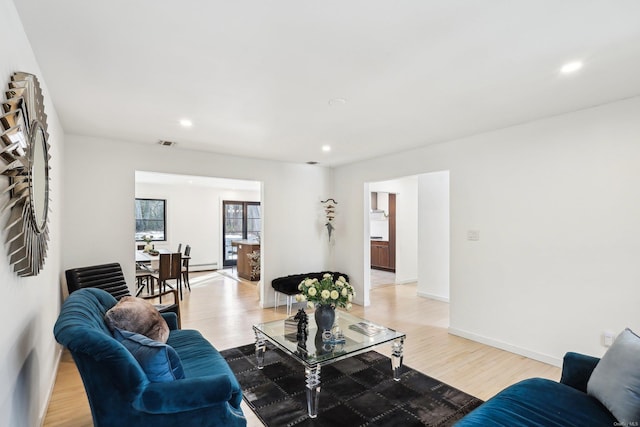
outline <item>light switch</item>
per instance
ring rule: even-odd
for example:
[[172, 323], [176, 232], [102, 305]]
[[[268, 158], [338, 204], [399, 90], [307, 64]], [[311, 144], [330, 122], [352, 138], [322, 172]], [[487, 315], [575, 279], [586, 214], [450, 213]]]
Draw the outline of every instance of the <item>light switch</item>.
[[468, 230], [467, 235], [467, 240], [472, 241], [478, 241], [479, 239], [479, 230]]

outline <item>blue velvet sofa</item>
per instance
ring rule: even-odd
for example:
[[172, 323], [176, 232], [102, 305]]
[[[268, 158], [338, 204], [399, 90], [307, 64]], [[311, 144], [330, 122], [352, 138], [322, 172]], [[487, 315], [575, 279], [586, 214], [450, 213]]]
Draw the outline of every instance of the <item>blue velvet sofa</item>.
[[587, 394], [587, 384], [592, 373], [600, 359], [576, 353], [568, 352], [564, 358], [560, 383], [546, 379], [534, 378], [525, 380], [508, 387], [468, 414], [454, 426], [458, 427], [481, 426], [530, 426], [559, 427], [576, 426], [587, 427], [620, 425], [612, 414], [595, 398]]
[[240, 408], [242, 397], [240, 386], [226, 362], [215, 348], [196, 330], [177, 330], [177, 319], [175, 313], [162, 313], [170, 329], [167, 345], [172, 347], [180, 358], [184, 378], [165, 382], [150, 382], [147, 375], [131, 352], [115, 338], [105, 323], [104, 314], [116, 304], [116, 299], [102, 289], [88, 288], [73, 292], [64, 303], [54, 329], [55, 339], [69, 349], [81, 375], [90, 404], [95, 427], [151, 426], [158, 427], [183, 426], [246, 426], [246, 420]]

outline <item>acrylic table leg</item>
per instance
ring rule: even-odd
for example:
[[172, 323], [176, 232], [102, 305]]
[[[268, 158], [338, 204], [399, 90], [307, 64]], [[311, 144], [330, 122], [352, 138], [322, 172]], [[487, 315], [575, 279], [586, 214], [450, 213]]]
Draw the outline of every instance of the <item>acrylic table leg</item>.
[[306, 378], [306, 386], [308, 413], [310, 418], [316, 418], [318, 413], [319, 398], [320, 388], [320, 365], [316, 365], [314, 366], [305, 368]]
[[392, 364], [393, 376], [395, 381], [399, 381], [401, 373], [403, 361], [403, 352], [404, 338], [401, 338], [393, 342], [392, 347]]
[[258, 369], [262, 369], [264, 365], [264, 356], [266, 348], [266, 344], [265, 339], [263, 335], [256, 331], [255, 334], [256, 338], [255, 349], [257, 364]]

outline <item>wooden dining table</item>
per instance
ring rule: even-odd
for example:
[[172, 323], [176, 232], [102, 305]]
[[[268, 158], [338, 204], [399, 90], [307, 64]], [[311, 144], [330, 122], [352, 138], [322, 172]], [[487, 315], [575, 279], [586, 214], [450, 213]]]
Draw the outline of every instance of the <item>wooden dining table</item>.
[[[159, 255], [152, 255], [142, 250], [136, 250], [136, 252], [135, 259], [136, 263], [147, 263], [153, 261], [158, 261], [159, 259]], [[160, 254], [167, 254], [171, 253], [171, 251], [167, 249], [159, 249], [156, 251]]]

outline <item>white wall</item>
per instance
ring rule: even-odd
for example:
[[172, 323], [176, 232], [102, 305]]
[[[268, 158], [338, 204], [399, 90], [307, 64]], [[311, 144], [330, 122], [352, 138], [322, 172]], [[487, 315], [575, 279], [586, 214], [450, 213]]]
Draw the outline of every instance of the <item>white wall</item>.
[[190, 271], [223, 268], [222, 233], [222, 204], [223, 200], [260, 202], [260, 192], [254, 191], [243, 191], [184, 184], [160, 184], [136, 183], [135, 190], [135, 198], [157, 198], [166, 200], [167, 242], [154, 242], [156, 248], [176, 249], [181, 242], [184, 248], [188, 243], [191, 247]]
[[[640, 228], [637, 223], [640, 216], [640, 169], [637, 162], [640, 157], [640, 98], [636, 98], [407, 152], [337, 168], [334, 172], [337, 198], [344, 200], [345, 219], [350, 227], [337, 230], [336, 240], [341, 242], [334, 256], [335, 268], [340, 269], [365, 264], [363, 183], [388, 179], [399, 171], [406, 175], [446, 170], [450, 172], [451, 265], [450, 270], [450, 330], [455, 333], [558, 364], [565, 351], [578, 351], [600, 356], [606, 350], [600, 344], [602, 330], [621, 331], [626, 325], [640, 331], [640, 315], [637, 308], [640, 303]], [[364, 270], [355, 272], [351, 282], [358, 288], [363, 284]], [[480, 230], [480, 241], [466, 240], [468, 230]]]
[[[267, 306], [273, 303], [273, 290], [270, 285], [272, 279], [285, 275], [320, 270], [326, 267], [329, 261], [329, 248], [321, 215], [322, 207], [320, 201], [328, 197], [332, 172], [322, 167], [227, 156], [149, 145], [71, 135], [67, 135], [65, 164], [66, 180], [66, 213], [63, 224], [64, 240], [63, 263], [64, 269], [108, 262], [121, 262], [129, 285], [133, 288], [135, 267], [132, 244], [135, 226], [133, 205], [135, 196], [135, 170], [262, 181], [263, 185], [261, 197], [264, 229], [261, 242], [262, 256], [262, 282], [267, 293], [263, 301]], [[87, 250], [87, 230], [91, 229], [100, 223], [106, 232]]]
[[450, 234], [449, 185], [449, 171], [442, 171], [418, 175], [418, 202], [419, 208], [418, 231], [419, 247], [417, 252], [419, 261], [418, 266], [420, 280], [417, 287], [417, 295], [448, 302], [450, 293], [450, 279], [449, 275], [450, 263]]
[[[0, 259], [0, 282], [2, 286], [3, 307], [0, 311], [0, 343], [0, 422], [1, 426], [38, 426], [46, 411], [47, 400], [54, 381], [60, 352], [53, 336], [53, 326], [58, 315], [61, 301], [60, 282], [60, 222], [62, 215], [61, 208], [64, 196], [62, 182], [64, 147], [64, 136], [46, 85], [46, 77], [41, 72], [31, 49], [12, 1], [0, 0], [0, 81], [2, 101], [6, 100], [4, 93], [8, 88], [9, 79], [14, 72], [21, 71], [32, 73], [37, 76], [45, 98], [45, 111], [47, 117], [51, 159], [50, 183], [51, 193], [48, 253], [44, 267], [38, 276], [29, 278], [18, 278], [9, 264], [6, 244], [2, 244]], [[1, 241], [5, 243], [6, 237], [4, 230], [9, 215], [6, 211], [0, 217]], [[8, 179], [0, 176], [0, 193], [8, 187]], [[9, 197], [5, 194], [0, 197], [0, 205], [4, 205]]]

